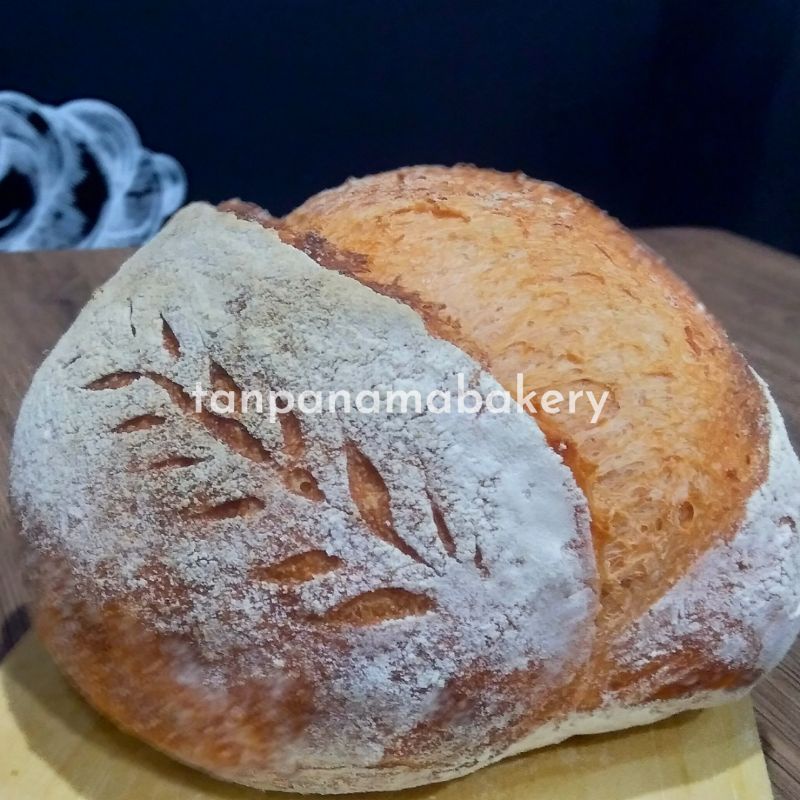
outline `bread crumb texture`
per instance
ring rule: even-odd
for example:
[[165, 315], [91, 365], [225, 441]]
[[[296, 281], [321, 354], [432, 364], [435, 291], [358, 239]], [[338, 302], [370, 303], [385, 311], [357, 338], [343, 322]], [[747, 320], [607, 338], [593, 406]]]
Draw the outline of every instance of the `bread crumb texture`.
[[[188, 206], [99, 290], [38, 371], [20, 414], [13, 446], [12, 493], [26, 537], [38, 632], [82, 694], [121, 726], [174, 756], [224, 778], [262, 788], [331, 792], [400, 788], [454, 777], [521, 749], [602, 727], [619, 727], [736, 694], [779, 659], [797, 632], [800, 549], [797, 535], [800, 468], [769, 395], [685, 287], [623, 229], [585, 201], [552, 185], [469, 167], [423, 167], [355, 181], [314, 198], [283, 221], [245, 204]], [[322, 391], [403, 388], [455, 390], [459, 372], [483, 391], [513, 385], [517, 371], [530, 389], [606, 388], [612, 397], [598, 426], [581, 416], [351, 413], [267, 416], [196, 409], [191, 389]]]

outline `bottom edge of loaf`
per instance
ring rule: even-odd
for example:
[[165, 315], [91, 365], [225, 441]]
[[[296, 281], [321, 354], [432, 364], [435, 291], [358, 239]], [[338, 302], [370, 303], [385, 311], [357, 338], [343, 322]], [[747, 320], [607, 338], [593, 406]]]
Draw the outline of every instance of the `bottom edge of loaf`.
[[649, 725], [682, 712], [721, 705], [740, 699], [751, 691], [749, 687], [737, 691], [719, 690], [703, 692], [690, 696], [667, 701], [655, 701], [636, 706], [608, 705], [589, 712], [575, 712], [541, 726], [502, 752], [487, 752], [483, 757], [466, 764], [448, 767], [375, 766], [371, 767], [342, 766], [338, 767], [300, 767], [286, 776], [248, 774], [231, 774], [219, 777], [263, 791], [279, 791], [306, 794], [343, 794], [355, 792], [377, 792], [402, 790], [457, 779], [497, 762], [537, 749], [560, 743], [575, 736], [594, 735]]

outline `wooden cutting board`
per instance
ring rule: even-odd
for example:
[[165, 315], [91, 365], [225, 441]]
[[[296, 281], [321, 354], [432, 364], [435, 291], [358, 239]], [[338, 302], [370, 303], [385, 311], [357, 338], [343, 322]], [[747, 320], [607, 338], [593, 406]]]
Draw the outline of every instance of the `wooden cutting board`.
[[[651, 726], [613, 734], [579, 738], [503, 762], [451, 783], [396, 793], [350, 796], [352, 800], [497, 800], [770, 800], [772, 795], [749, 698], [721, 708], [686, 713]], [[286, 800], [296, 796], [279, 793], [265, 793], [219, 782], [173, 761], [123, 733], [93, 711], [66, 683], [35, 637], [28, 633], [0, 666], [0, 799], [9, 800]]]

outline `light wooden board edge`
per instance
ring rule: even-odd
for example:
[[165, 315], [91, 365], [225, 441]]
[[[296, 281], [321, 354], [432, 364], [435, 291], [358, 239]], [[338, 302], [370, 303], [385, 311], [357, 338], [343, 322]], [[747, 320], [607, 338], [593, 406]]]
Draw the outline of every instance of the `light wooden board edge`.
[[[583, 737], [499, 763], [458, 781], [398, 793], [357, 796], [362, 800], [657, 800], [771, 800], [772, 795], [750, 701], [746, 699], [727, 706], [684, 714], [649, 727], [598, 736]], [[33, 634], [28, 634], [0, 666], [0, 798], [19, 800], [291, 800], [291, 795], [261, 792], [216, 781], [179, 764], [121, 732], [93, 711], [68, 685]]]

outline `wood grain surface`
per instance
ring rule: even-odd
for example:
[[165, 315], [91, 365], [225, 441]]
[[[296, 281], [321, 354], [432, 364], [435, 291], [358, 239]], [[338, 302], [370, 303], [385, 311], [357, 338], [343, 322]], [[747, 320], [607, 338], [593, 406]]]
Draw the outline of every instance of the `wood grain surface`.
[[[792, 432], [800, 431], [800, 259], [720, 230], [674, 228], [639, 231], [642, 238], [663, 256], [689, 282], [771, 388]], [[89, 297], [93, 290], [115, 271], [130, 250], [0, 254], [0, 370], [4, 383], [0, 392], [0, 482], [6, 487], [8, 458], [12, 429], [22, 396], [36, 367]], [[776, 800], [800, 800], [800, 644], [795, 647], [777, 671], [763, 681], [753, 694], [758, 722]], [[0, 658], [26, 629], [25, 597], [17, 565], [14, 531], [5, 491], [0, 492], [0, 619], [3, 623]]]

